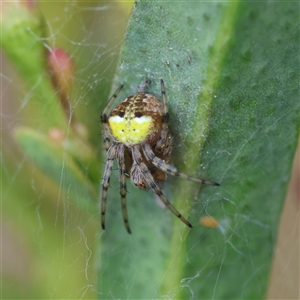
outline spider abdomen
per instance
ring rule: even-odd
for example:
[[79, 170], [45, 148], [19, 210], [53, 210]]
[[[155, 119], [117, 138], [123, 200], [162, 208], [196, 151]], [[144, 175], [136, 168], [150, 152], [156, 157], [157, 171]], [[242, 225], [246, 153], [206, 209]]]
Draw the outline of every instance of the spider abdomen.
[[127, 98], [116, 107], [111, 113], [108, 119], [111, 136], [117, 141], [129, 146], [135, 145], [144, 142], [154, 145], [160, 139], [160, 135], [162, 124], [163, 106], [160, 100], [149, 94], [141, 93], [134, 95]]

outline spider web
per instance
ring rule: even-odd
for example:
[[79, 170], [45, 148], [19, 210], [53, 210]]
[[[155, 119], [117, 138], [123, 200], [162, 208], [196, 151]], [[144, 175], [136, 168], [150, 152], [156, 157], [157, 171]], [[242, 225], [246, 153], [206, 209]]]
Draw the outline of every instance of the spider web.
[[[105, 248], [105, 240], [101, 239], [102, 233], [98, 219], [98, 211], [91, 212], [82, 211], [73, 203], [71, 193], [61, 194], [62, 184], [59, 186], [41, 172], [38, 166], [30, 162], [12, 137], [14, 128], [28, 123], [28, 118], [34, 118], [29, 107], [31, 92], [2, 53], [2, 105], [1, 114], [3, 131], [2, 136], [2, 198], [5, 211], [2, 215], [2, 272], [3, 298], [25, 298], [82, 299], [103, 298], [101, 290], [102, 276], [108, 276], [105, 282], [110, 282], [110, 290], [104, 298], [117, 298], [117, 287], [125, 282], [127, 286], [120, 287], [128, 292], [122, 296], [131, 300], [131, 288], [147, 278], [149, 290], [158, 291], [150, 296], [145, 290], [145, 298], [160, 298], [159, 286], [153, 286], [151, 275], [141, 274], [139, 269], [133, 269], [127, 262], [131, 260], [149, 261], [164, 265], [163, 256], [158, 257], [155, 246], [148, 249], [142, 248], [133, 250], [129, 247], [117, 248], [119, 239], [131, 241], [123, 227], [124, 234], [116, 236], [116, 247], [105, 251], [107, 256], [100, 266], [101, 247]], [[89, 2], [70, 1], [66, 2], [40, 2], [39, 6], [46, 18], [46, 24], [49, 35], [45, 40], [45, 44], [59, 46], [71, 53], [76, 65], [75, 75], [76, 82], [72, 95], [73, 113], [90, 131], [90, 142], [98, 152], [102, 151], [99, 113], [106, 104], [118, 59], [118, 52], [123, 40], [123, 35], [130, 11], [130, 3], [122, 2]], [[131, 228], [141, 227], [147, 235], [147, 229], [157, 220], [170, 213], [154, 204], [152, 192], [139, 191], [142, 201], [132, 204], [141, 212], [139, 216], [130, 216]], [[292, 290], [300, 275], [289, 277], [286, 273], [294, 258], [282, 251], [279, 255], [279, 262], [284, 261], [284, 266], [276, 270], [278, 276], [270, 283], [272, 299], [272, 290], [281, 278], [285, 278], [286, 285], [279, 289], [283, 296], [286, 290]], [[224, 234], [229, 228], [227, 216], [231, 218], [238, 217], [233, 200], [229, 197], [230, 215], [225, 205], [218, 208], [223, 211], [224, 218], [218, 229], [210, 229], [220, 231], [220, 238], [224, 238], [224, 250], [219, 255], [226, 257], [226, 247], [235, 247], [231, 239], [234, 235], [234, 228], [230, 228], [232, 237]], [[107, 208], [110, 212], [107, 221], [108, 226], [116, 222], [111, 218], [121, 219], [121, 215], [117, 191], [111, 198]], [[202, 270], [195, 270], [194, 276], [181, 279], [181, 289], [189, 289], [191, 299], [195, 297], [192, 283], [206, 284], [205, 277], [198, 282]], [[283, 242], [283, 249], [297, 251], [292, 241], [298, 233], [297, 224], [292, 222], [284, 235], [289, 236]], [[205, 199], [194, 207], [199, 215], [204, 215], [209, 202], [215, 200], [216, 193], [208, 193]], [[162, 235], [168, 234], [168, 229], [164, 227], [164, 232], [158, 231], [153, 236], [153, 245], [158, 245], [162, 240]], [[122, 253], [118, 261], [118, 276], [114, 277], [115, 267], [114, 256], [118, 252]], [[165, 186], [166, 195], [170, 194], [176, 181], [170, 178], [170, 183]], [[163, 297], [174, 299], [179, 291], [170, 289]], [[187, 248], [184, 264], [189, 263], [189, 254], [196, 245]], [[118, 191], [117, 176], [112, 179], [112, 190]], [[128, 184], [128, 199], [133, 188]], [[237, 255], [243, 255], [242, 250], [236, 248]], [[195, 200], [198, 196], [198, 191], [195, 186]], [[165, 274], [161, 274], [160, 281], [164, 281]], [[116, 231], [111, 231], [110, 235], [117, 235]], [[231, 148], [222, 151], [230, 152]], [[63, 179], [64, 173], [62, 168], [61, 173]], [[263, 228], [264, 224], [256, 223]], [[123, 280], [118, 282], [120, 276]]]

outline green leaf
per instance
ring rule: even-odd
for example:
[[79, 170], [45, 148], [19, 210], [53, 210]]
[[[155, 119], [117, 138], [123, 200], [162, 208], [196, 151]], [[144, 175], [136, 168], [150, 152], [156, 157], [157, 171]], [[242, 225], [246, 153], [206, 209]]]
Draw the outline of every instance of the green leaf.
[[20, 74], [26, 81], [30, 90], [27, 101], [24, 103], [36, 111], [29, 112], [35, 115], [34, 124], [45, 130], [55, 126], [66, 126], [67, 123], [59, 102], [51, 83], [47, 70], [46, 53], [49, 48], [45, 48], [45, 43], [44, 39], [45, 33], [45, 26], [43, 17], [36, 11], [28, 9], [25, 4], [8, 2], [3, 4], [3, 12], [1, 16], [2, 29], [0, 39], [0, 44], [6, 55], [17, 69]]
[[[115, 82], [115, 87], [122, 82], [125, 86], [117, 101], [137, 91], [137, 87], [149, 76], [152, 80], [149, 92], [159, 97], [160, 93], [159, 79], [164, 78], [171, 117], [170, 125], [175, 136], [173, 163], [182, 171], [192, 175], [201, 172], [205, 177], [221, 183], [221, 187], [206, 187], [198, 194], [199, 187], [195, 184], [179, 179], [170, 179], [164, 188], [167, 197], [181, 213], [191, 221], [195, 228], [190, 230], [168, 211], [157, 206], [152, 194], [129, 187], [128, 202], [129, 220], [133, 232], [132, 236], [127, 236], [122, 224], [121, 207], [114, 203], [119, 200], [116, 181], [113, 181], [108, 200], [106, 231], [103, 236], [100, 276], [101, 298], [128, 298], [217, 299], [261, 299], [265, 296], [281, 210], [290, 176], [291, 166], [299, 132], [299, 15], [294, 3], [262, 1], [258, 3], [242, 2], [215, 3], [209, 2], [174, 2], [142, 1], [136, 3], [129, 23], [120, 59], [120, 65]], [[217, 229], [199, 225], [200, 218], [207, 215], [214, 217], [219, 224]]]
[[90, 201], [97, 199], [97, 195], [95, 192], [95, 188], [80, 169], [67, 150], [68, 146], [63, 142], [52, 139], [32, 129], [22, 127], [15, 130], [15, 138], [21, 146], [23, 150], [30, 158], [33, 162], [37, 163], [40, 169], [58, 184], [58, 188], [63, 188], [62, 191], [67, 192], [70, 198], [78, 205], [82, 208], [95, 210], [96, 201]]

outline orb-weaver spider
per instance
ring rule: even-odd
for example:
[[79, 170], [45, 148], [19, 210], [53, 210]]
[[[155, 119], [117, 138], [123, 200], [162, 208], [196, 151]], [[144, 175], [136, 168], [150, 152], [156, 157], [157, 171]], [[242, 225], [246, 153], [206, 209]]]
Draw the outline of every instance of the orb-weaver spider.
[[191, 228], [192, 226], [173, 206], [164, 195], [160, 186], [168, 174], [199, 183], [217, 186], [220, 184], [202, 179], [194, 178], [180, 172], [170, 163], [170, 155], [172, 148], [172, 136], [169, 131], [168, 124], [169, 118], [167, 101], [164, 84], [164, 81], [161, 79], [162, 102], [153, 95], [142, 92], [136, 94], [128, 97], [114, 108], [108, 116], [108, 113], [116, 97], [123, 87], [123, 85], [120, 86], [109, 100], [108, 104], [101, 115], [101, 121], [103, 125], [103, 140], [104, 146], [107, 152], [107, 160], [103, 177], [102, 186], [101, 213], [101, 218], [102, 228], [105, 229], [105, 222], [106, 202], [113, 162], [116, 159], [118, 163], [120, 176], [120, 190], [123, 218], [128, 233], [131, 233], [128, 218], [126, 204], [126, 178], [130, 178], [133, 184], [142, 189], [150, 189], [157, 195], [173, 214], [177, 216], [181, 221]]

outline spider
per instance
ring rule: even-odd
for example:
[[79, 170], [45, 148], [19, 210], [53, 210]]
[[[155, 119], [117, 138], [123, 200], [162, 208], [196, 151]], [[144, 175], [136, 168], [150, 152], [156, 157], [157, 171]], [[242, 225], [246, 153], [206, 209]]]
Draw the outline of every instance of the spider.
[[163, 80], [161, 79], [161, 84], [162, 102], [153, 95], [141, 92], [128, 97], [119, 104], [108, 114], [114, 101], [124, 85], [120, 85], [110, 99], [100, 118], [103, 126], [103, 143], [107, 153], [107, 160], [102, 181], [101, 220], [102, 228], [105, 229], [105, 221], [106, 205], [108, 190], [110, 183], [110, 177], [114, 160], [117, 160], [119, 169], [119, 179], [121, 200], [124, 223], [128, 233], [131, 233], [126, 206], [126, 179], [130, 178], [132, 183], [141, 189], [151, 189], [162, 201], [170, 211], [180, 219], [183, 223], [192, 228], [190, 222], [185, 219], [167, 199], [163, 193], [161, 188], [161, 184], [166, 178], [167, 174], [180, 177], [198, 183], [219, 186], [220, 184], [202, 179], [191, 177], [178, 171], [176, 167], [171, 164], [170, 159], [170, 155], [172, 148], [172, 137], [168, 127], [169, 115], [166, 94]]

